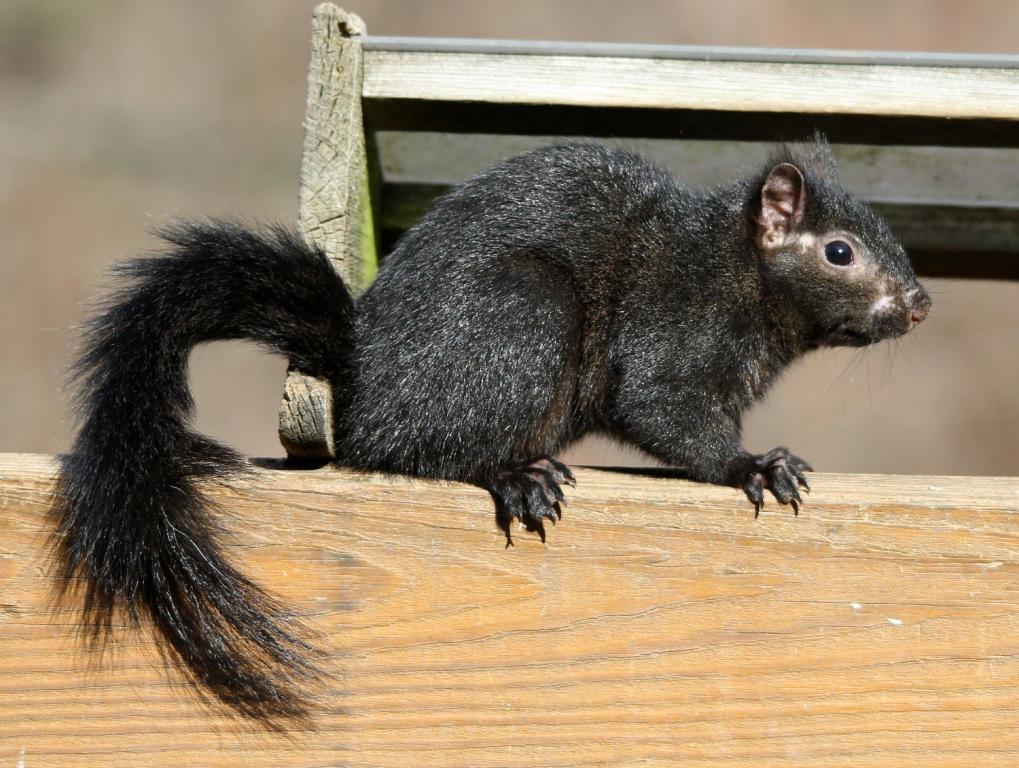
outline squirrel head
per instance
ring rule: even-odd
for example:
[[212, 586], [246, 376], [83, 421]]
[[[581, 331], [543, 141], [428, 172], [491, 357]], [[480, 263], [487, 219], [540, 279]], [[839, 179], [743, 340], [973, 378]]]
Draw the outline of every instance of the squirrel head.
[[886, 224], [870, 207], [846, 193], [838, 183], [835, 162], [826, 139], [819, 134], [807, 148], [787, 148], [770, 162], [753, 186], [752, 227], [764, 284], [771, 299], [784, 302], [802, 317], [812, 343], [818, 346], [862, 346], [904, 334], [927, 317], [932, 301], [917, 279], [906, 252]]

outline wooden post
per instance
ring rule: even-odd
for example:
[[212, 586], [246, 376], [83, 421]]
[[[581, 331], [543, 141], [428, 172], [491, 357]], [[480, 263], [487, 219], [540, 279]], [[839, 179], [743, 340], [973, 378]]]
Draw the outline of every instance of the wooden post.
[[[361, 18], [326, 2], [314, 10], [300, 188], [299, 228], [308, 241], [324, 250], [354, 295], [363, 291], [374, 276], [375, 263], [375, 227], [372, 220], [361, 101], [363, 62], [361, 39], [366, 30]], [[329, 458], [334, 454], [332, 430], [332, 395], [329, 383], [293, 368], [289, 369], [280, 410], [280, 439], [289, 456]]]

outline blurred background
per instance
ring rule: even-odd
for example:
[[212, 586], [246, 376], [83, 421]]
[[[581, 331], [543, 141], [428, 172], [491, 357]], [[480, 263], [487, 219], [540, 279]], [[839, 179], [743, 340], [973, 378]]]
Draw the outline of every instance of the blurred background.
[[[62, 374], [75, 348], [73, 328], [97, 296], [110, 263], [156, 246], [149, 230], [177, 215], [238, 216], [250, 221], [295, 220], [311, 0], [239, 0], [154, 2], [106, 0], [2, 0], [0, 15], [0, 451], [58, 452], [67, 449], [72, 426]], [[878, 347], [864, 356], [852, 351], [822, 352], [796, 365], [747, 419], [746, 444], [755, 451], [786, 443], [824, 470], [951, 474], [1017, 474], [1019, 451], [1019, 284], [972, 281], [931, 281], [935, 304], [931, 319], [897, 346]], [[1008, 0], [945, 1], [633, 0], [623, 3], [594, 0], [346, 0], [373, 34], [755, 46], [1016, 53], [1019, 4]], [[201, 429], [251, 455], [281, 455], [275, 426], [286, 362], [244, 344], [221, 343], [197, 349], [191, 361]], [[644, 456], [595, 441], [572, 450], [572, 460], [591, 463], [644, 463]], [[1015, 186], [1015, 155], [974, 164], [995, 188]]]

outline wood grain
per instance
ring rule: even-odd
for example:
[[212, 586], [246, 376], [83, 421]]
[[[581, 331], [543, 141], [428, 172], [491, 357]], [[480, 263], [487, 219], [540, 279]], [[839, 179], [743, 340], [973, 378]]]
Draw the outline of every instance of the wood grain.
[[360, 39], [365, 31], [363, 20], [328, 3], [316, 7], [313, 17], [310, 61], [307, 90], [300, 188], [299, 226], [305, 237], [326, 252], [351, 290], [357, 292], [364, 289], [363, 266], [360, 261], [364, 222], [362, 203], [366, 173], [365, 142], [361, 106], [363, 59]]
[[[375, 270], [375, 227], [366, 188], [368, 171], [361, 101], [363, 66], [361, 39], [366, 30], [362, 19], [328, 2], [317, 7], [313, 15], [299, 198], [299, 229], [307, 240], [324, 251], [352, 293], [356, 295], [366, 288]], [[333, 455], [331, 427], [331, 385], [292, 369], [288, 374], [279, 413], [279, 436], [289, 456], [327, 458]]]
[[49, 457], [6, 455], [0, 457], [0, 765], [193, 766], [559, 766], [1016, 765], [1019, 754], [1019, 479], [816, 475], [813, 494], [799, 517], [771, 504], [756, 522], [739, 492], [666, 478], [582, 469], [561, 523], [542, 542], [521, 532], [506, 549], [487, 494], [468, 486], [368, 475], [332, 468], [304, 472], [263, 469], [213, 491], [232, 534], [231, 555], [242, 568], [293, 605], [319, 634], [332, 670], [315, 729], [277, 738], [208, 712], [178, 687], [144, 632], [117, 635], [112, 659], [90, 671], [73, 635], [74, 610], [50, 604], [54, 585], [44, 553], [48, 527], [45, 515], [55, 465]]
[[363, 94], [366, 99], [504, 103], [625, 108], [677, 109], [950, 118], [1019, 119], [1019, 69], [980, 67], [923, 67], [903, 65], [742, 61], [707, 61], [626, 57], [369, 50], [365, 52]]
[[335, 455], [333, 429], [332, 387], [328, 380], [304, 374], [293, 368], [289, 368], [284, 384], [284, 393], [279, 412], [279, 439], [288, 456], [300, 458], [328, 458]]

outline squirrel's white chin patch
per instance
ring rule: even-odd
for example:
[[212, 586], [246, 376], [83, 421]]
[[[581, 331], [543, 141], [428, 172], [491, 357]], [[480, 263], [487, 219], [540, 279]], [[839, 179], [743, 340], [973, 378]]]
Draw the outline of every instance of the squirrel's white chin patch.
[[895, 300], [892, 296], [886, 295], [882, 295], [872, 303], [870, 310], [870, 314], [876, 316], [891, 310], [895, 305]]

